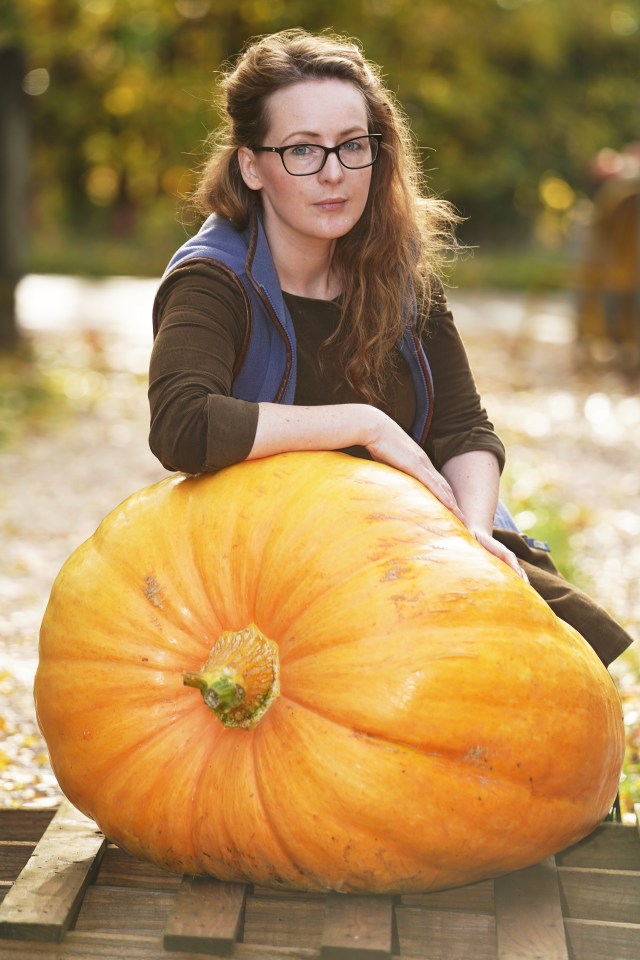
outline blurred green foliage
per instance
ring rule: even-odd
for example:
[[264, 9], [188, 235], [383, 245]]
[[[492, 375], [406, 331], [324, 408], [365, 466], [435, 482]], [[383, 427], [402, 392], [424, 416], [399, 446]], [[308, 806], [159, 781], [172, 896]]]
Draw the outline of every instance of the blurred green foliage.
[[25, 433], [35, 434], [41, 427], [45, 428], [53, 420], [64, 413], [66, 402], [63, 394], [49, 371], [35, 360], [26, 344], [9, 355], [0, 353], [0, 451], [9, 446], [14, 446], [21, 441]]
[[62, 247], [94, 272], [156, 273], [193, 223], [184, 220], [184, 199], [202, 155], [201, 144], [217, 119], [210, 102], [217, 68], [252, 36], [292, 26], [318, 30], [328, 27], [358, 37], [370, 58], [383, 65], [387, 80], [410, 116], [432, 190], [452, 200], [468, 221], [462, 229], [463, 241], [499, 244], [536, 240], [551, 248], [566, 241], [574, 207], [591, 190], [589, 163], [598, 150], [640, 138], [640, 99], [637, 94], [640, 29], [640, 0], [421, 0], [215, 0], [3, 0], [0, 43], [19, 44], [26, 54], [25, 90], [31, 125], [30, 220], [30, 268], [56, 269]]

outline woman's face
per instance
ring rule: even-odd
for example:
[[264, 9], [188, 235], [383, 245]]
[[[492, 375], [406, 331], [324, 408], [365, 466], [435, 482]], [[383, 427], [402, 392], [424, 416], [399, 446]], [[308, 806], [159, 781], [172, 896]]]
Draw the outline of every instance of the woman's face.
[[[248, 187], [261, 193], [265, 229], [271, 243], [282, 241], [297, 245], [330, 243], [347, 233], [357, 223], [365, 208], [371, 180], [372, 167], [353, 170], [344, 168], [335, 154], [330, 154], [320, 172], [305, 176], [292, 176], [286, 171], [278, 154], [257, 152], [241, 147], [239, 158], [242, 175]], [[300, 143], [310, 143], [331, 147], [369, 132], [366, 105], [360, 90], [351, 82], [337, 79], [324, 79], [299, 82], [275, 92], [267, 101], [268, 128], [262, 146], [288, 146]]]

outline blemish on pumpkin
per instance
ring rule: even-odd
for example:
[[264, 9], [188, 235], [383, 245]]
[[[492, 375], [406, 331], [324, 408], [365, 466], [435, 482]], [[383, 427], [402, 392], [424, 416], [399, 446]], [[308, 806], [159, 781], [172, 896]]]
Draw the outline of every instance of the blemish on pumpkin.
[[488, 761], [488, 748], [477, 745], [469, 749], [464, 756], [463, 761], [470, 762], [479, 766], [486, 766]]
[[149, 575], [145, 577], [144, 582], [143, 591], [148, 600], [155, 606], [161, 608], [163, 604], [162, 594], [160, 586], [154, 575]]
[[396, 580], [411, 573], [411, 567], [394, 560], [387, 563], [385, 572], [381, 578], [381, 582], [386, 582]]
[[425, 595], [421, 592], [417, 594], [412, 596], [404, 594], [393, 595], [390, 599], [394, 602], [413, 603], [411, 604], [417, 603]]

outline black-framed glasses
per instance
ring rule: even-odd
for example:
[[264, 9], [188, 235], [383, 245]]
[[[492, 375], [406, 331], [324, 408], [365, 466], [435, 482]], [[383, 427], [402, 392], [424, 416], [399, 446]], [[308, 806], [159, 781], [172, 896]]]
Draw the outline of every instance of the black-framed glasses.
[[267, 152], [279, 154], [285, 170], [292, 176], [304, 176], [316, 174], [322, 170], [330, 154], [336, 154], [341, 165], [348, 169], [362, 169], [373, 165], [377, 158], [382, 134], [370, 134], [349, 139], [333, 147], [326, 147], [318, 144], [298, 143], [283, 147], [255, 146], [251, 148], [254, 152]]

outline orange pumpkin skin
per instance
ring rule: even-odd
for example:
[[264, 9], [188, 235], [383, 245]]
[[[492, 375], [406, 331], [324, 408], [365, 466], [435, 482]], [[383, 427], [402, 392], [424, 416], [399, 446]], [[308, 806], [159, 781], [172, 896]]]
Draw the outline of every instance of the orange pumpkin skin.
[[[170, 477], [125, 500], [66, 562], [54, 585], [42, 626], [35, 694], [38, 716], [61, 788], [114, 841], [134, 854], [176, 871], [299, 889], [373, 893], [433, 890], [493, 876], [536, 862], [587, 835], [606, 814], [616, 794], [624, 747], [621, 706], [611, 678], [589, 646], [504, 564], [488, 554], [423, 486], [391, 468], [337, 453], [289, 453], [232, 467], [212, 476]], [[224, 726], [182, 675], [201, 670], [221, 633], [254, 624], [275, 643], [280, 662], [280, 693], [252, 729]]]

